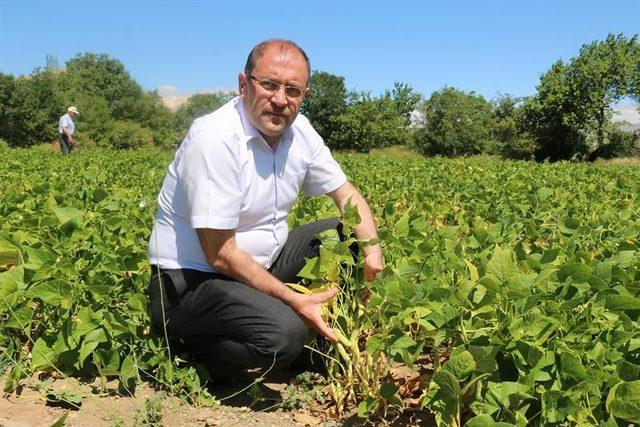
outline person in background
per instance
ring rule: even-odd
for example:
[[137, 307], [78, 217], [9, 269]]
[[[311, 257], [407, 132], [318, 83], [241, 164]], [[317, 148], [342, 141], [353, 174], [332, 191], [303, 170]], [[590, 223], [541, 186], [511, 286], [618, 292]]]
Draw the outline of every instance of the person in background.
[[75, 148], [77, 141], [74, 136], [75, 128], [75, 124], [74, 122], [80, 114], [75, 106], [72, 106], [67, 109], [67, 113], [60, 117], [59, 122], [59, 141], [63, 155], [67, 155], [71, 150]]

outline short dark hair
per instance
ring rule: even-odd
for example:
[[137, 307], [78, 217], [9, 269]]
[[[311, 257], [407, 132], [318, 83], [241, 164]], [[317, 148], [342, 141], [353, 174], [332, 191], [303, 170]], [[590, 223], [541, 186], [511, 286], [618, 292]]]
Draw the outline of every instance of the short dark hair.
[[311, 75], [311, 70], [309, 58], [303, 49], [299, 45], [292, 41], [284, 39], [270, 39], [259, 43], [252, 49], [247, 59], [244, 69], [244, 73], [247, 75], [251, 74], [257, 62], [263, 55], [267, 47], [272, 44], [278, 44], [296, 49], [301, 54], [305, 61], [307, 66], [307, 82]]

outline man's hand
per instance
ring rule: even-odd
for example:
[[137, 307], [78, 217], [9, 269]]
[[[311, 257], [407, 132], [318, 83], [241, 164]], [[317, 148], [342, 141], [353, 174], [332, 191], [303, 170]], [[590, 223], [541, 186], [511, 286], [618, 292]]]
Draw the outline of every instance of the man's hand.
[[311, 328], [315, 330], [330, 341], [336, 343], [338, 339], [334, 331], [326, 324], [321, 315], [322, 311], [322, 305], [337, 294], [338, 290], [336, 287], [327, 291], [313, 294], [296, 294], [296, 296], [289, 304], [299, 317]]
[[365, 280], [369, 282], [374, 281], [380, 271], [384, 268], [384, 262], [381, 249], [379, 245], [374, 246], [370, 246], [364, 249], [365, 253], [364, 266], [364, 272]]

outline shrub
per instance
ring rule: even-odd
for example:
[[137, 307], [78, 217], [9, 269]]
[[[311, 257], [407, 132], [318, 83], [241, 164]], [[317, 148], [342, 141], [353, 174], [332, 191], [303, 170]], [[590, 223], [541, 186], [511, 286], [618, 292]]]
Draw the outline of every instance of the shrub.
[[608, 142], [598, 148], [589, 155], [588, 159], [592, 161], [598, 158], [609, 159], [619, 157], [624, 157], [634, 155], [639, 147], [640, 139], [640, 135], [636, 133], [615, 129], [609, 133]]
[[450, 87], [446, 87], [441, 90], [432, 94], [429, 100], [423, 103], [421, 110], [425, 117], [426, 125], [417, 131], [416, 137], [419, 148], [426, 154], [437, 155], [462, 155], [477, 154], [485, 152], [494, 139], [492, 133], [494, 122], [492, 105], [481, 96], [473, 92], [468, 93]]
[[518, 136], [515, 139], [511, 140], [509, 144], [505, 144], [502, 148], [502, 153], [503, 158], [526, 160], [534, 159], [537, 146], [535, 140], [525, 133]]
[[113, 148], [128, 149], [133, 149], [149, 147], [153, 147], [153, 134], [151, 130], [147, 129], [136, 123], [128, 121], [116, 121], [112, 130], [105, 138], [109, 147]]
[[367, 94], [357, 94], [355, 101], [348, 106], [345, 113], [335, 117], [331, 120], [334, 131], [328, 139], [327, 144], [331, 149], [348, 150], [355, 150], [361, 152], [368, 152], [373, 148], [381, 148], [396, 145], [409, 145], [411, 140], [410, 131], [406, 125], [403, 118], [397, 114], [392, 99], [383, 97], [372, 100]]

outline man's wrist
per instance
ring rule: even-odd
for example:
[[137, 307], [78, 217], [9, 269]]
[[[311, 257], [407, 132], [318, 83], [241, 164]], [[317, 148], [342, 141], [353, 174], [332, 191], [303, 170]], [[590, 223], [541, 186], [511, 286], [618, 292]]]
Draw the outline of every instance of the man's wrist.
[[279, 290], [278, 295], [274, 295], [283, 302], [293, 308], [295, 307], [297, 302], [299, 298], [299, 294], [291, 289], [286, 285], [282, 282], [282, 286]]
[[366, 245], [362, 247], [362, 250], [365, 257], [370, 255], [373, 254], [381, 254], [382, 252], [379, 242], [374, 244]]

